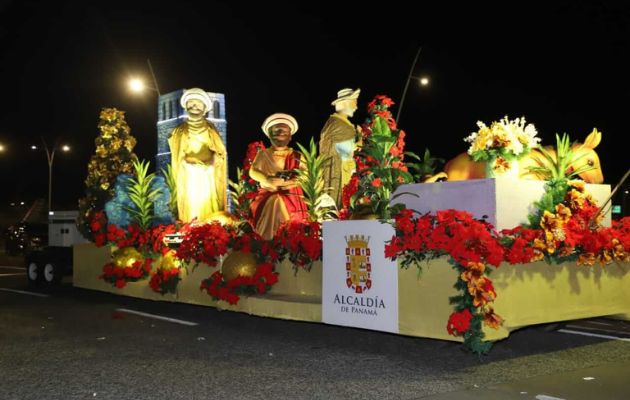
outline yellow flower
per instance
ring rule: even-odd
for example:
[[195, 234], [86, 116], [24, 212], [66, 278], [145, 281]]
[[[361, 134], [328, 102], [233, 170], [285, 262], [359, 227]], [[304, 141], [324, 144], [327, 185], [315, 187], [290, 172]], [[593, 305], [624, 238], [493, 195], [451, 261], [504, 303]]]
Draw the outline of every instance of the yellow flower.
[[624, 247], [623, 246], [619, 241], [619, 240], [615, 238], [612, 240], [613, 248], [613, 257], [617, 260], [622, 262], [626, 262], [630, 261], [630, 253], [624, 251]]
[[584, 204], [584, 198], [582, 193], [575, 189], [571, 189], [573, 190], [568, 191], [566, 195], [565, 196], [565, 201], [567, 201], [571, 210], [578, 210], [582, 208]]
[[492, 307], [488, 306], [484, 312], [484, 324], [494, 329], [498, 329], [501, 324], [503, 323], [503, 319], [497, 314], [494, 311]]
[[559, 257], [566, 257], [572, 255], [575, 250], [575, 248], [570, 246], [565, 246], [561, 247], [557, 254], [558, 254]]
[[467, 266], [465, 271], [460, 274], [461, 279], [466, 282], [473, 282], [481, 278], [485, 269], [485, 264], [478, 262], [469, 262]]
[[563, 204], [559, 203], [560, 204], [557, 204], [555, 208], [556, 212], [556, 215], [559, 221], [562, 225], [566, 224], [570, 219], [572, 215], [571, 210]]
[[596, 262], [596, 258], [595, 254], [588, 252], [590, 253], [583, 253], [579, 254], [577, 262], [578, 265], [592, 265]]
[[598, 256], [598, 260], [600, 264], [602, 267], [612, 262], [612, 258], [611, 254], [609, 250], [604, 249]]
[[568, 184], [576, 190], [581, 193], [584, 193], [585, 191], [585, 182], [581, 180], [570, 180], [572, 181], [568, 181]]

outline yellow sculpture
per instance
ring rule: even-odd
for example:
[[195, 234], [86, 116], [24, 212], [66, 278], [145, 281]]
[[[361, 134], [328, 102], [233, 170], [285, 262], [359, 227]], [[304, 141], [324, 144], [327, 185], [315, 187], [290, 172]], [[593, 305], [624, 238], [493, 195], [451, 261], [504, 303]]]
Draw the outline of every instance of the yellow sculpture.
[[180, 102], [188, 115], [187, 120], [175, 128], [168, 140], [171, 151], [172, 168], [176, 183], [177, 193], [178, 218], [185, 223], [196, 219], [203, 222], [216, 212], [226, 210], [227, 206], [227, 186], [226, 151], [225, 146], [215, 126], [205, 119], [204, 115], [211, 109], [212, 105], [211, 99], [204, 90], [197, 88], [184, 90]]
[[298, 183], [295, 171], [301, 166], [301, 154], [288, 146], [294, 133], [298, 131], [298, 125], [296, 120], [288, 114], [277, 113], [268, 117], [262, 124], [262, 131], [269, 137], [272, 147], [258, 152], [253, 162], [249, 173], [250, 177], [260, 183], [261, 188], [251, 205], [251, 209], [254, 220], [255, 230], [266, 240], [272, 239], [278, 227], [287, 220], [304, 221], [307, 217], [307, 208], [304, 202], [302, 190]]
[[319, 153], [329, 158], [324, 171], [325, 187], [329, 190], [329, 194], [335, 202], [337, 206], [341, 207], [342, 191], [343, 187], [348, 183], [356, 167], [353, 157], [353, 153], [355, 149], [355, 140], [357, 133], [355, 128], [349, 120], [357, 109], [357, 99], [360, 93], [360, 89], [355, 90], [347, 88], [339, 91], [337, 98], [331, 103], [335, 108], [336, 112], [332, 114], [326, 122], [320, 134]]

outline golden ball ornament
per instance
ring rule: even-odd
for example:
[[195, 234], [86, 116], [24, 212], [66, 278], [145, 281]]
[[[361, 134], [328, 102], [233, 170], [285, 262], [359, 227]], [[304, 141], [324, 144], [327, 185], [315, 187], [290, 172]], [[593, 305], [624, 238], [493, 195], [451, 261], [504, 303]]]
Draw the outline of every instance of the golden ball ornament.
[[222, 264], [222, 273], [226, 282], [239, 276], [246, 277], [253, 277], [256, 272], [257, 262], [254, 254], [240, 251], [232, 251], [224, 260]]
[[169, 270], [172, 269], [179, 268], [180, 266], [180, 261], [176, 256], [176, 250], [172, 249], [162, 256], [161, 265], [160, 263], [161, 268]]
[[124, 247], [117, 250], [112, 254], [113, 262], [116, 267], [123, 268], [128, 268], [132, 267], [135, 262], [144, 262], [144, 256], [135, 248], [130, 246], [128, 247]]

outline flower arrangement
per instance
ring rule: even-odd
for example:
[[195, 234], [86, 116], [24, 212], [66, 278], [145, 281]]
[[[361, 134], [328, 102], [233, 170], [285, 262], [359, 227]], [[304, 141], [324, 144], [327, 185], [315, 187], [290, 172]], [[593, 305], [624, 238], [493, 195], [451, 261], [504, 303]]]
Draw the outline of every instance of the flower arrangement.
[[189, 262], [193, 261], [197, 264], [202, 262], [211, 267], [217, 266], [219, 261], [219, 257], [227, 254], [230, 242], [234, 237], [236, 232], [233, 228], [224, 226], [217, 222], [213, 222], [209, 224], [190, 226], [183, 230], [184, 235], [182, 242], [177, 250], [177, 257], [185, 262]]
[[128, 281], [137, 281], [144, 278], [150, 273], [153, 260], [145, 257], [133, 247], [125, 247], [117, 250], [112, 254], [112, 261], [103, 267], [103, 273], [98, 279], [102, 279], [120, 289], [125, 287]]
[[160, 265], [157, 270], [151, 273], [149, 284], [152, 290], [163, 295], [167, 293], [175, 293], [178, 283], [181, 279], [180, 272], [181, 264], [177, 258], [175, 250], [166, 250], [162, 257]]
[[487, 161], [493, 158], [501, 157], [507, 161], [520, 158], [525, 155], [535, 146], [540, 142], [540, 138], [536, 137], [537, 131], [534, 125], [530, 123], [526, 125], [526, 121], [524, 117], [511, 120], [506, 116], [498, 122], [492, 122], [490, 127], [486, 126], [483, 122], [479, 121], [477, 123], [479, 130], [466, 137], [464, 141], [471, 143], [467, 153], [476, 161]]
[[601, 225], [602, 216], [596, 203], [590, 194], [585, 191], [584, 182], [575, 180], [567, 182], [567, 187], [561, 201], [554, 205], [553, 210], [545, 209], [541, 210], [538, 224], [527, 228], [520, 227], [503, 231], [505, 246], [511, 248], [507, 257], [517, 262], [530, 262], [544, 259], [549, 262], [559, 262], [576, 260], [578, 265], [592, 265], [598, 261], [602, 266], [615, 261], [630, 261], [630, 218], [625, 218], [614, 222], [612, 227], [604, 229]]
[[230, 304], [237, 304], [240, 298], [239, 293], [246, 293], [250, 294], [254, 291], [259, 294], [265, 294], [272, 286], [278, 282], [278, 274], [273, 271], [273, 264], [268, 262], [257, 265], [255, 274], [251, 277], [244, 277], [240, 276], [226, 282], [221, 272], [217, 271], [210, 277], [202, 281], [200, 289], [205, 291], [215, 299], [227, 301]]
[[404, 161], [405, 132], [397, 128], [396, 123], [389, 109], [394, 103], [390, 98], [378, 94], [368, 105], [369, 116], [367, 122], [362, 125], [361, 136], [362, 147], [355, 154], [356, 170], [348, 184], [346, 184], [342, 192], [342, 203], [345, 209], [340, 213], [340, 217], [344, 217], [350, 214], [357, 216], [364, 212], [375, 214], [380, 218], [387, 219], [393, 215], [392, 210], [389, 206], [390, 196], [400, 184], [413, 182], [413, 177], [409, 172], [409, 167]]
[[318, 222], [304, 222], [288, 221], [280, 226], [274, 238], [274, 246], [279, 253], [280, 258], [288, 257], [296, 269], [303, 268], [309, 272], [314, 261], [321, 260], [322, 256], [321, 224]]

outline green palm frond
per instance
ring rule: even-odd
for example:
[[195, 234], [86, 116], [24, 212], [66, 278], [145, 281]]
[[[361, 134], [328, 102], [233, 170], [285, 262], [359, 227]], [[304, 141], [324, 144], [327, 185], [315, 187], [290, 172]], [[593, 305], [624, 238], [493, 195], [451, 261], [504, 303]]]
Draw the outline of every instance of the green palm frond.
[[541, 146], [537, 147], [543, 157], [534, 157], [535, 162], [539, 165], [527, 168], [529, 172], [549, 181], [568, 180], [578, 177], [582, 173], [594, 169], [593, 166], [586, 165], [576, 168], [570, 168], [587, 154], [578, 155], [574, 152], [568, 135], [565, 132], [561, 137], [556, 133], [556, 151], [555, 155], [548, 150]]
[[[228, 180], [229, 189], [228, 192], [232, 202], [232, 203], [236, 209], [240, 206], [239, 199], [242, 195], [244, 191], [244, 182], [240, 180], [235, 182], [229, 179]], [[237, 167], [237, 177], [241, 177], [243, 173], [241, 168]]]
[[152, 222], [155, 217], [153, 211], [153, 204], [160, 193], [160, 189], [151, 189], [152, 183], [155, 177], [155, 173], [148, 174], [148, 169], [151, 162], [145, 161], [134, 161], [133, 164], [135, 171], [135, 177], [129, 180], [128, 193], [131, 200], [135, 207], [124, 207], [128, 211], [133, 219], [141, 229], [145, 230], [149, 228]]
[[302, 154], [303, 168], [298, 169], [298, 181], [302, 189], [304, 196], [304, 200], [308, 208], [309, 218], [312, 221], [318, 221], [335, 219], [337, 214], [336, 207], [332, 206], [326, 204], [326, 198], [330, 189], [325, 187], [324, 173], [324, 169], [328, 162], [330, 162], [330, 158], [318, 154], [317, 148], [313, 139], [311, 138], [308, 149], [299, 143], [296, 144]]

